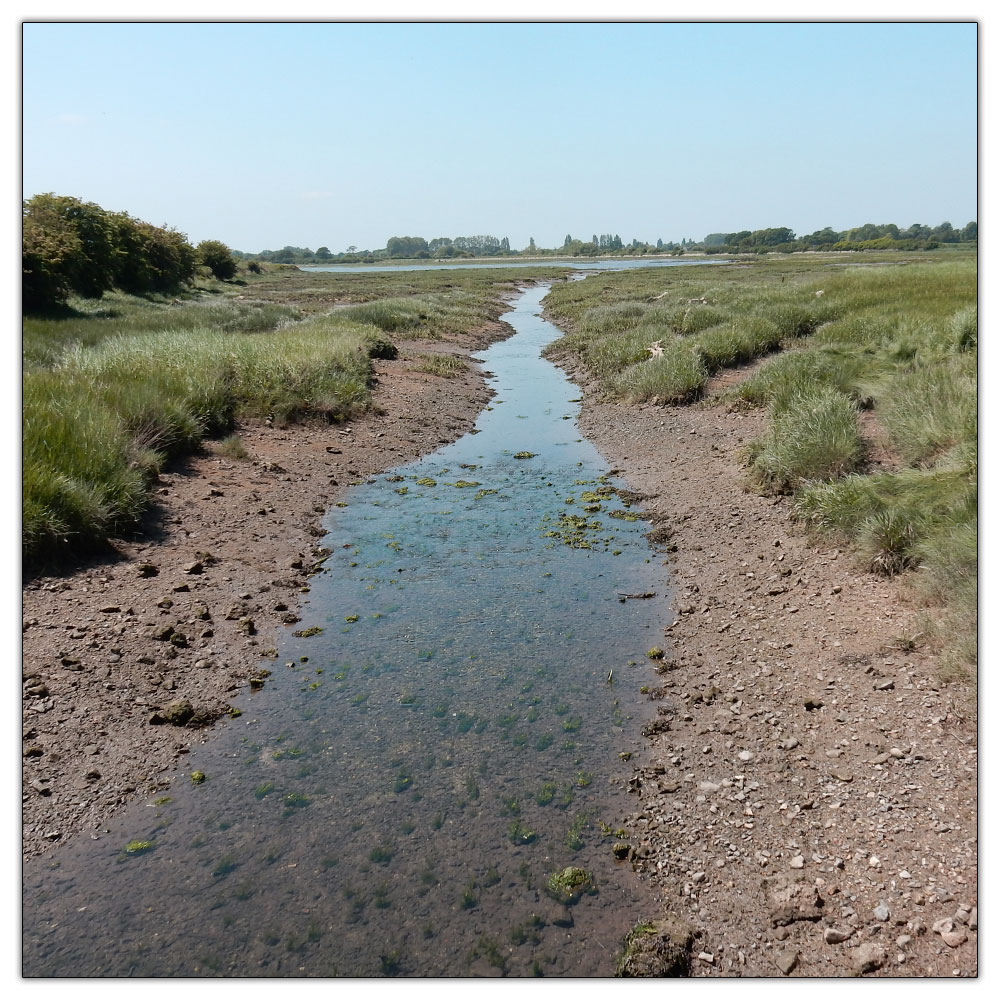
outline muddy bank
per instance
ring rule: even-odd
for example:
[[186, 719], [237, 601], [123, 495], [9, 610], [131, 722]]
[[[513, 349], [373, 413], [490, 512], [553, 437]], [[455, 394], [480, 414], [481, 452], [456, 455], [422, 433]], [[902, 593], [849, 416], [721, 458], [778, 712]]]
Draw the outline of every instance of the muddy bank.
[[786, 500], [745, 493], [737, 450], [761, 431], [761, 416], [710, 407], [629, 406], [602, 402], [581, 372], [573, 373], [586, 392], [580, 426], [640, 497], [675, 581], [674, 624], [665, 630], [658, 684], [647, 694], [656, 704], [660, 722], [650, 740], [652, 762], [634, 775], [633, 864], [661, 889], [664, 912], [693, 926], [699, 934], [692, 946], [692, 974], [704, 976], [973, 976], [977, 974], [977, 754], [974, 694], [939, 684], [936, 658], [921, 641], [923, 609], [903, 582], [873, 576], [831, 545], [809, 545]]
[[397, 360], [375, 362], [377, 385], [372, 412], [345, 424], [279, 427], [256, 424], [241, 428], [247, 459], [223, 457], [210, 441], [203, 452], [162, 473], [142, 535], [116, 544], [113, 554], [63, 574], [27, 577], [23, 593], [23, 847], [26, 858], [97, 830], [129, 801], [161, 788], [170, 769], [226, 715], [231, 697], [266, 666], [280, 629], [296, 628], [298, 605], [314, 566], [322, 559], [320, 518], [351, 484], [432, 451], [466, 433], [492, 393], [474, 362], [458, 377], [445, 378], [418, 370], [430, 353], [448, 353], [462, 358], [511, 333], [506, 324], [497, 322], [452, 342], [402, 341]]

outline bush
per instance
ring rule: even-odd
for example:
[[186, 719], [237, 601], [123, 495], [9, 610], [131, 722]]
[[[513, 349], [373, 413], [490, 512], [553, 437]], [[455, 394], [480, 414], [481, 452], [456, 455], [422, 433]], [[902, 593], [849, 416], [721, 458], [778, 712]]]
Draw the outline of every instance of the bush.
[[85, 298], [101, 298], [104, 293], [116, 287], [136, 294], [171, 291], [194, 277], [195, 252], [182, 234], [133, 219], [125, 213], [109, 213], [93, 203], [85, 203], [75, 198], [42, 193], [23, 203], [22, 309], [26, 312], [44, 312], [64, 305], [72, 293]]
[[207, 240], [198, 244], [196, 250], [200, 263], [209, 268], [215, 278], [222, 280], [229, 280], [236, 276], [237, 270], [237, 263], [230, 250], [227, 246], [219, 241]]

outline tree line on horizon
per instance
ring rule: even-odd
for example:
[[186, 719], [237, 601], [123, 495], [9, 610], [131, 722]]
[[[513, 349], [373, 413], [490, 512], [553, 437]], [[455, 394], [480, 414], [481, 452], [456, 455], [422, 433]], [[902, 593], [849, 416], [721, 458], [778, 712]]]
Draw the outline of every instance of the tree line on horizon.
[[314, 250], [292, 246], [252, 254], [234, 250], [217, 240], [206, 240], [194, 246], [176, 229], [151, 225], [124, 212], [112, 212], [78, 198], [45, 193], [22, 202], [22, 308], [25, 313], [48, 311], [65, 305], [71, 295], [97, 299], [112, 288], [133, 294], [170, 293], [192, 283], [199, 272], [226, 281], [236, 276], [238, 261], [244, 261], [249, 271], [259, 271], [261, 262], [292, 264], [356, 263], [398, 259], [455, 259], [481, 257], [635, 256], [697, 252], [710, 254], [789, 253], [798, 251], [923, 250], [946, 244], [971, 243], [978, 241], [978, 226], [975, 220], [956, 230], [948, 221], [932, 228], [918, 223], [903, 229], [894, 224], [871, 224], [841, 231], [827, 227], [799, 238], [789, 227], [710, 234], [699, 242], [683, 238], [679, 244], [656, 239], [655, 244], [635, 239], [626, 244], [618, 234], [594, 234], [588, 242], [567, 234], [560, 247], [540, 248], [532, 237], [522, 250], [511, 249], [510, 238], [485, 235], [450, 237], [390, 236], [384, 249], [360, 250], [355, 245], [336, 255], [326, 246]]
[[502, 256], [627, 256], [669, 253], [675, 255], [691, 252], [744, 254], [817, 250], [850, 251], [873, 249], [915, 250], [932, 249], [943, 244], [969, 243], [978, 241], [978, 225], [974, 220], [958, 230], [946, 221], [934, 227], [916, 223], [904, 229], [894, 224], [867, 224], [841, 231], [828, 227], [800, 237], [787, 227], [710, 234], [700, 241], [684, 238], [678, 243], [657, 239], [654, 244], [635, 238], [626, 244], [618, 234], [594, 234], [588, 242], [567, 234], [562, 244], [551, 248], [539, 247], [532, 236], [522, 250], [511, 249], [509, 238], [485, 235], [427, 240], [418, 236], [392, 236], [384, 248], [362, 250], [354, 245], [337, 254], [324, 245], [316, 250], [288, 245], [279, 250], [264, 250], [257, 253], [232, 251], [240, 259], [290, 264], [367, 263], [396, 259], [445, 259]]

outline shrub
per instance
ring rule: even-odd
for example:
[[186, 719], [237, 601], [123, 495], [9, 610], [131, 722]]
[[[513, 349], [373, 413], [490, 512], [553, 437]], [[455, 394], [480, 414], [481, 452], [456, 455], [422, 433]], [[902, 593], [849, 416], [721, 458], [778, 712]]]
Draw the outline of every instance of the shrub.
[[229, 248], [220, 241], [206, 240], [198, 244], [196, 250], [200, 263], [209, 268], [215, 278], [221, 280], [229, 280], [236, 276], [237, 270], [237, 264]]

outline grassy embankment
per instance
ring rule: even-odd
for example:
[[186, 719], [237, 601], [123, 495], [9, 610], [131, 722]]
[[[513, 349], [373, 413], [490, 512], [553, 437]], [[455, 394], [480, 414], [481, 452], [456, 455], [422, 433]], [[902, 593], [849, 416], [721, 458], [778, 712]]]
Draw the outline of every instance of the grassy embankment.
[[[712, 374], [763, 358], [746, 380], [701, 404], [767, 408], [768, 430], [745, 450], [749, 488], [792, 495], [795, 514], [813, 528], [849, 542], [872, 571], [891, 575], [912, 571], [933, 609], [926, 628], [946, 646], [945, 671], [966, 677], [975, 665], [977, 606], [977, 272], [972, 255], [928, 254], [901, 262], [887, 255], [865, 257], [866, 266], [820, 258], [758, 262], [749, 265], [624, 272], [554, 287], [545, 301], [547, 311], [568, 332], [553, 348], [576, 354], [610, 397], [632, 402], [691, 403], [699, 401]], [[877, 438], [889, 457], [874, 462], [872, 444]], [[664, 355], [651, 358], [649, 346], [659, 340]]]
[[58, 558], [103, 541], [133, 526], [146, 507], [151, 477], [167, 460], [196, 450], [204, 438], [229, 434], [240, 419], [269, 417], [279, 422], [308, 419], [341, 420], [371, 405], [372, 357], [394, 356], [394, 341], [410, 338], [445, 340], [481, 326], [503, 310], [501, 296], [526, 275], [524, 271], [351, 274], [306, 274], [287, 269], [248, 276], [244, 284], [205, 283], [180, 298], [110, 294], [99, 300], [74, 299], [60, 318], [25, 317], [23, 328], [23, 545], [27, 558]]

